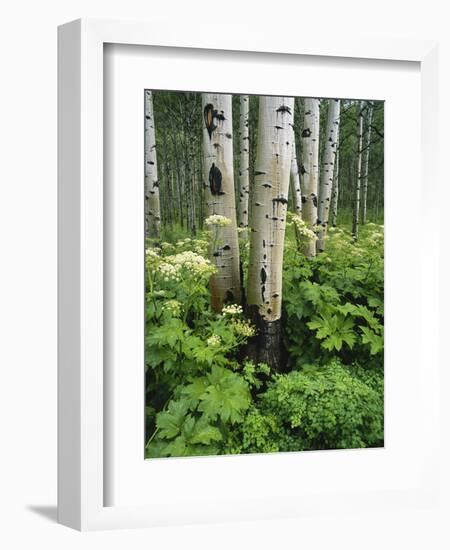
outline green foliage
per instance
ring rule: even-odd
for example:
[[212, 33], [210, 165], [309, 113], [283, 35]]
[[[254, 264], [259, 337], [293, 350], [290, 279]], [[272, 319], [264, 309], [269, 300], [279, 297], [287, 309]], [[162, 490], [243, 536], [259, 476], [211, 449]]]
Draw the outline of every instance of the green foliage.
[[206, 388], [203, 394], [199, 396], [199, 401], [198, 410], [204, 413], [207, 418], [214, 420], [218, 418], [224, 422], [229, 422], [233, 424], [242, 419], [242, 412], [246, 410], [250, 403], [250, 398], [248, 385], [242, 377], [228, 370], [217, 367], [213, 367], [211, 373], [207, 375], [205, 383]]
[[147, 410], [147, 438], [146, 455], [150, 457], [171, 456], [185, 456], [223, 452], [224, 446], [221, 442], [233, 425], [242, 421], [251, 401], [250, 388], [258, 384], [258, 369], [247, 363], [240, 366], [235, 357], [254, 330], [238, 309], [215, 315], [210, 309], [208, 281], [215, 268], [205, 258], [206, 238], [194, 239], [179, 239], [174, 243], [163, 243], [156, 248], [150, 242], [147, 250], [146, 327], [146, 363], [147, 403], [152, 404]]
[[331, 228], [326, 240], [326, 251], [311, 260], [307, 260], [293, 247], [286, 247], [283, 292], [284, 321], [286, 346], [290, 353], [290, 365], [314, 362], [325, 363], [335, 357], [348, 364], [358, 362], [363, 365], [377, 364], [382, 370], [384, 341], [383, 325], [384, 321], [383, 300], [384, 276], [383, 247], [383, 228], [374, 224], [361, 227], [359, 242], [355, 243], [348, 231]]
[[[162, 411], [157, 415], [155, 437], [147, 446], [147, 456], [186, 456], [194, 454], [207, 454], [219, 452], [220, 447], [216, 444], [222, 440], [231, 426], [243, 420], [245, 411], [250, 407], [250, 396], [249, 385], [242, 376], [222, 367], [213, 366], [211, 370], [204, 376], [195, 378], [187, 385], [178, 389], [179, 399], [169, 401], [167, 409]], [[213, 445], [213, 449], [204, 447]]]
[[147, 446], [147, 456], [189, 456], [203, 454], [210, 454], [216, 452], [214, 444], [223, 438], [218, 428], [210, 425], [206, 416], [197, 419], [188, 412], [187, 402], [182, 400], [180, 401], [171, 401], [167, 410], [158, 414], [156, 424], [156, 430], [157, 438], [150, 442]]
[[[383, 397], [375, 389], [337, 361], [333, 361], [322, 367], [310, 367], [304, 370], [290, 372], [289, 374], [276, 376], [266, 392], [261, 398], [261, 410], [267, 414], [274, 415], [280, 424], [279, 430], [289, 434], [287, 441], [288, 446], [287, 450], [354, 448], [383, 445]], [[374, 376], [382, 377], [380, 373]]]
[[354, 327], [354, 323], [352, 319], [340, 314], [334, 314], [324, 313], [319, 317], [315, 316], [312, 320], [307, 323], [308, 328], [316, 330], [316, 338], [323, 340], [321, 345], [328, 350], [335, 350], [340, 351], [344, 342], [349, 348], [352, 349], [356, 339], [353, 329]]
[[[211, 311], [209, 303], [209, 278], [214, 268], [206, 259], [208, 235], [203, 233], [198, 239], [185, 238], [178, 232], [171, 243], [148, 243], [147, 256], [146, 319], [146, 380], [147, 384], [146, 431], [147, 435], [146, 454], [147, 458], [362, 447], [383, 445], [383, 228], [372, 224], [361, 227], [359, 242], [355, 243], [346, 230], [331, 230], [326, 242], [326, 251], [309, 261], [298, 252], [293, 228], [288, 226], [283, 271], [283, 328], [284, 342], [289, 356], [286, 373], [274, 375], [265, 364], [255, 364], [245, 356], [245, 345], [254, 330], [238, 307], [218, 315]], [[240, 243], [244, 265], [247, 260], [248, 248], [244, 240]]]

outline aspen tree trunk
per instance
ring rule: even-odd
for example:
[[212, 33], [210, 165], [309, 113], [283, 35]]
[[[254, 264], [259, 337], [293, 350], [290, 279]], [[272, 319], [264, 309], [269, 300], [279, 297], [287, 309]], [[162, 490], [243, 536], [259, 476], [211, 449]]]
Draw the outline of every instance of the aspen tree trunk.
[[302, 213], [302, 200], [299, 170], [296, 151], [296, 145], [294, 129], [292, 127], [291, 140], [291, 157], [290, 178], [290, 182], [292, 193], [294, 208], [294, 212], [300, 217]]
[[210, 259], [217, 268], [217, 273], [211, 277], [211, 307], [217, 312], [221, 311], [225, 303], [232, 303], [239, 304], [241, 293], [239, 251], [237, 231], [234, 183], [232, 126], [232, 96], [227, 94], [215, 94], [203, 93], [202, 97], [203, 119], [203, 164], [205, 195], [205, 213], [207, 217], [214, 215], [225, 216], [231, 223], [225, 226], [221, 225], [212, 226], [212, 238], [210, 246]]
[[366, 140], [364, 162], [363, 176], [362, 185], [361, 208], [361, 224], [363, 225], [366, 223], [367, 211], [368, 178], [369, 162], [370, 151], [371, 143], [371, 128], [373, 112], [373, 105], [369, 104], [368, 110], [367, 121]]
[[325, 250], [325, 238], [327, 230], [329, 217], [331, 195], [333, 183], [334, 170], [336, 155], [339, 130], [340, 104], [340, 99], [331, 99], [329, 103], [326, 134], [326, 141], [324, 146], [324, 150], [322, 166], [320, 177], [319, 198], [317, 222], [318, 228], [318, 239], [316, 244], [318, 252]]
[[176, 170], [176, 185], [177, 193], [178, 215], [178, 220], [182, 228], [183, 226], [183, 208], [182, 185], [182, 176], [177, 144], [177, 139], [176, 135], [175, 126], [172, 121], [171, 126], [171, 132], [173, 148], [175, 160]]
[[171, 166], [168, 159], [168, 148], [166, 132], [166, 126], [162, 126], [163, 163], [163, 176], [164, 174], [161, 199], [165, 199], [163, 213], [162, 222], [170, 226], [173, 224], [173, 210], [172, 206], [173, 202], [171, 180]]
[[339, 195], [339, 136], [338, 136], [336, 156], [334, 174], [333, 188], [331, 200], [332, 222], [332, 226], [336, 228], [337, 222], [338, 205]]
[[[315, 228], [317, 221], [317, 201], [319, 166], [319, 126], [320, 122], [319, 99], [309, 98], [305, 98], [305, 109], [302, 135], [302, 154], [301, 158], [302, 188], [302, 218], [311, 229]], [[303, 248], [302, 252], [309, 258], [316, 255], [316, 243], [310, 240]]]
[[249, 271], [247, 295], [248, 311], [258, 330], [258, 334], [253, 343], [254, 348], [250, 349], [250, 355], [258, 362], [264, 362], [277, 371], [281, 366], [281, 308], [283, 255], [292, 150], [291, 142], [294, 99], [285, 97], [272, 97], [260, 96], [259, 104], [258, 138], [255, 171], [255, 178], [251, 193], [252, 211], [250, 239]]
[[146, 90], [145, 93], [145, 156], [145, 229], [147, 237], [156, 238], [160, 238], [160, 220], [161, 222], [159, 187], [157, 171], [157, 162], [155, 132], [153, 110], [153, 99], [151, 90]]
[[[238, 223], [239, 227], [247, 230], [248, 226], [248, 214], [249, 192], [249, 95], [240, 95], [240, 112], [239, 135], [240, 158], [239, 159], [239, 190], [238, 213]], [[247, 239], [247, 231], [244, 232], [243, 237]]]
[[356, 182], [355, 182], [353, 211], [352, 232], [353, 237], [356, 241], [358, 237], [360, 201], [360, 196], [362, 172], [362, 159], [363, 137], [363, 123], [364, 119], [363, 114], [363, 102], [361, 101], [359, 106], [358, 125], [358, 164]]

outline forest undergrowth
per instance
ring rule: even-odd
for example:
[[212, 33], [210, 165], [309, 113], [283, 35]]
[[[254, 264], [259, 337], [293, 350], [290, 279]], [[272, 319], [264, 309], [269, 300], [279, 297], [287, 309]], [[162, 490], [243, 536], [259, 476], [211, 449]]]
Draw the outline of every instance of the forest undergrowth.
[[[294, 217], [290, 216], [286, 233], [283, 264], [282, 308], [283, 364], [281, 372], [272, 372], [266, 364], [257, 364], [247, 356], [257, 331], [246, 314], [245, 308], [229, 302], [218, 314], [211, 309], [209, 281], [216, 268], [207, 257], [213, 229], [207, 227], [194, 238], [179, 228], [165, 231], [160, 241], [147, 240], [146, 259], [146, 458], [377, 447], [383, 446], [384, 422], [383, 326], [384, 322], [384, 227], [380, 224], [369, 223], [361, 225], [357, 242], [352, 238], [350, 226], [344, 223], [328, 230], [325, 251], [308, 260], [299, 250], [299, 236]], [[243, 274], [247, 273], [248, 243], [241, 235], [239, 247]]]

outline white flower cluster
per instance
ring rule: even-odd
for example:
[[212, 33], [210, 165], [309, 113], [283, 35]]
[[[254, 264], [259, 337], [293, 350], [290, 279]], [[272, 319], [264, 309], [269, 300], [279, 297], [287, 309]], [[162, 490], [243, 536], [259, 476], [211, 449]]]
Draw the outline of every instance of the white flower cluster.
[[162, 275], [164, 281], [168, 282], [171, 281], [178, 282], [180, 279], [180, 270], [179, 266], [173, 265], [170, 263], [165, 262], [161, 262], [157, 267], [157, 271]]
[[205, 255], [208, 247], [208, 241], [201, 239], [196, 239], [186, 238], [184, 239], [180, 239], [176, 241], [175, 245], [170, 245], [167, 243], [163, 243], [163, 248], [165, 244], [171, 247], [171, 249], [175, 251], [176, 249], [181, 250], [185, 249], [188, 250], [193, 251], [198, 254]]
[[201, 255], [206, 254], [207, 249], [208, 249], [209, 242], [203, 239], [197, 239], [193, 241], [192, 250]]
[[215, 268], [210, 261], [206, 259], [202, 256], [194, 252], [190, 251], [185, 251], [178, 254], [171, 256], [165, 258], [167, 262], [171, 263], [172, 265], [177, 266], [183, 267], [195, 273], [200, 274], [208, 273], [210, 274], [214, 272]]
[[178, 315], [181, 311], [181, 305], [182, 305], [179, 301], [172, 299], [165, 302], [162, 308], [164, 311], [168, 311], [174, 315]]
[[231, 225], [232, 221], [232, 220], [224, 216], [220, 215], [212, 215], [205, 219], [205, 225], [210, 226], [227, 226]]
[[242, 306], [234, 304], [229, 304], [231, 305], [224, 306], [222, 309], [222, 315], [225, 316], [229, 315], [230, 316], [238, 315], [243, 313], [243, 311]]
[[256, 334], [256, 330], [254, 326], [250, 322], [242, 320], [236, 319], [232, 322], [233, 331], [237, 334], [244, 337], [249, 338]]
[[309, 241], [316, 241], [318, 237], [314, 231], [308, 227], [306, 223], [302, 220], [300, 216], [296, 215], [292, 215], [292, 220], [295, 225], [297, 233], [299, 236]]
[[146, 248], [146, 257], [149, 258], [159, 258], [159, 256], [158, 251], [154, 248], [148, 247], [150, 248]]
[[213, 335], [206, 340], [208, 346], [216, 347], [220, 345], [221, 343], [221, 339], [219, 335]]
[[181, 271], [184, 269], [188, 270], [193, 276], [208, 276], [214, 273], [216, 268], [212, 265], [210, 261], [206, 259], [202, 256], [191, 251], [185, 251], [177, 254], [165, 257], [157, 266], [157, 270], [163, 277], [166, 282], [171, 281], [171, 280], [177, 282], [181, 280]]

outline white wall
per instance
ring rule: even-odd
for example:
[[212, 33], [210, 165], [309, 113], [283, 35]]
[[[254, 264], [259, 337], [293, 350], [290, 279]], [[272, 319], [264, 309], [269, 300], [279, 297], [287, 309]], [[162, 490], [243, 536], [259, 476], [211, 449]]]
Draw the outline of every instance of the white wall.
[[[57, 25], [81, 16], [135, 20], [156, 17], [181, 17], [188, 26], [190, 18], [205, 17], [204, 32], [216, 32], [217, 26], [240, 18], [248, 21], [248, 25], [268, 25], [270, 21], [286, 26], [286, 32], [298, 33], [317, 9], [318, 32], [348, 35], [365, 27], [371, 35], [441, 39], [441, 98], [450, 98], [450, 40], [447, 27], [446, 3], [435, 0], [425, 2], [338, 0], [309, 3], [292, 0], [280, 3], [261, 0], [245, 4], [242, 0], [227, 0], [228, 14], [218, 12], [206, 1], [167, 0], [163, 2], [128, 0], [89, 0], [41, 1], [18, 0], [3, 3], [1, 33], [0, 137], [1, 141], [0, 182], [2, 193], [0, 201], [1, 290], [0, 301], [0, 465], [0, 539], [3, 547], [92, 548], [99, 546], [137, 548], [143, 546], [157, 548], [286, 548], [302, 543], [311, 548], [395, 548], [449, 548], [449, 534], [444, 525], [444, 512], [404, 513], [393, 516], [333, 518], [305, 518], [298, 522], [289, 521], [230, 526], [196, 527], [113, 533], [78, 534], [57, 525], [42, 516], [55, 516], [56, 486], [56, 31]], [[442, 173], [449, 143], [446, 134], [450, 119], [447, 99], [441, 106], [441, 123]], [[436, 212], [436, 224], [448, 215], [449, 193], [446, 187], [444, 197]], [[443, 396], [449, 390], [449, 375], [443, 371]], [[447, 245], [447, 264], [442, 267], [443, 278], [450, 280]], [[449, 406], [443, 402], [443, 413], [449, 421]], [[443, 425], [443, 436], [449, 433], [448, 422]], [[447, 473], [446, 482], [446, 500], [450, 493]], [[447, 444], [442, 450], [449, 456]]]

